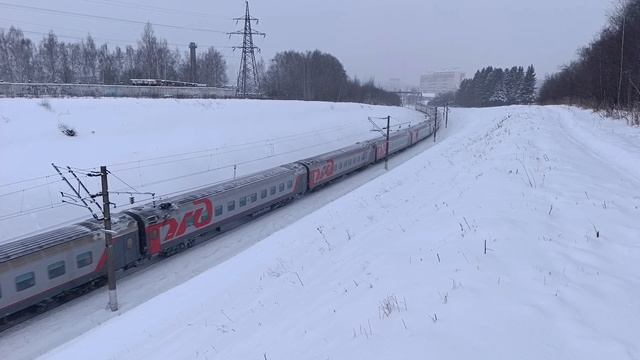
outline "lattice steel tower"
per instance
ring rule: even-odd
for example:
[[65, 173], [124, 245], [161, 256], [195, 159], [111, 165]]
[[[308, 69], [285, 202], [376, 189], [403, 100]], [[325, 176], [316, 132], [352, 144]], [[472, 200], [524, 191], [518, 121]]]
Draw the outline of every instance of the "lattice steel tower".
[[254, 31], [252, 28], [252, 21], [258, 23], [259, 20], [250, 16], [249, 4], [246, 0], [246, 9], [245, 16], [241, 18], [235, 18], [236, 24], [240, 21], [244, 21], [244, 30], [229, 33], [229, 36], [234, 35], [243, 35], [243, 42], [241, 46], [232, 47], [234, 50], [238, 49], [242, 49], [241, 59], [237, 82], [236, 96], [245, 98], [258, 96], [260, 87], [255, 57], [255, 51], [260, 52], [260, 48], [254, 45], [253, 40], [253, 35], [266, 36], [263, 32]]

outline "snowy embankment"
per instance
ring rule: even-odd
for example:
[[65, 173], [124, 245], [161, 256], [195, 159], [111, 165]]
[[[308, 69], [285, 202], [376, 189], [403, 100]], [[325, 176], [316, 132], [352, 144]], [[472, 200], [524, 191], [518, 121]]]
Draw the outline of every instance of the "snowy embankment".
[[267, 238], [229, 260], [160, 295], [101, 324], [43, 356], [48, 359], [69, 359], [90, 356], [96, 359], [199, 359], [415, 359], [420, 358], [473, 359], [638, 359], [640, 355], [640, 280], [637, 269], [640, 258], [640, 130], [579, 110], [562, 107], [511, 107], [480, 110], [455, 110], [437, 145], [402, 165]]
[[[91, 217], [86, 209], [61, 202], [60, 192], [71, 193], [70, 189], [53, 169], [50, 163], [89, 170], [106, 164], [113, 175], [110, 180], [110, 191], [150, 192], [159, 197], [228, 179], [247, 174], [335, 149], [377, 136], [367, 118], [391, 115], [395, 123], [424, 121], [420, 113], [403, 108], [337, 103], [225, 100], [121, 99], [0, 99], [0, 227], [0, 243], [12, 238]], [[77, 172], [91, 192], [98, 193], [100, 188], [99, 178], [88, 178]], [[129, 196], [112, 194], [111, 201], [118, 205], [117, 210], [123, 210], [129, 204]], [[135, 201], [151, 201], [150, 195], [135, 195]], [[63, 134], [64, 129], [74, 129], [76, 136], [70, 137]], [[75, 187], [77, 182], [65, 172]]]

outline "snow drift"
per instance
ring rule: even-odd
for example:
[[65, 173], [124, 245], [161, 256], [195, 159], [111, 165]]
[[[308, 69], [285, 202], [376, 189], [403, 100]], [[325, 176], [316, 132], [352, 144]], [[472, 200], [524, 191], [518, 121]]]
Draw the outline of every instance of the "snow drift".
[[510, 107], [506, 108], [455, 110], [437, 145], [404, 164], [283, 229], [231, 259], [158, 296], [103, 323], [43, 356], [47, 359], [71, 359], [91, 355], [97, 359], [171, 358], [176, 359], [391, 359], [441, 358], [522, 359], [638, 359], [640, 352], [636, 334], [640, 333], [640, 279], [636, 271], [640, 256], [638, 217], [640, 213], [640, 131], [578, 109], [562, 107]]

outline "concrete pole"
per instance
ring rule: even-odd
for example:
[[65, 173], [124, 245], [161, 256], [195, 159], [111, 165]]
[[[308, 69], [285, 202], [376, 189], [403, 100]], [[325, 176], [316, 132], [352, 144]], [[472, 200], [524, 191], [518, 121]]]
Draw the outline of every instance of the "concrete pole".
[[109, 306], [112, 311], [118, 311], [118, 306], [116, 284], [114, 259], [113, 242], [111, 226], [109, 193], [108, 190], [107, 174], [108, 174], [106, 166], [101, 166], [100, 170], [101, 172], [102, 192], [103, 204], [105, 244], [107, 253], [107, 275], [109, 298]]

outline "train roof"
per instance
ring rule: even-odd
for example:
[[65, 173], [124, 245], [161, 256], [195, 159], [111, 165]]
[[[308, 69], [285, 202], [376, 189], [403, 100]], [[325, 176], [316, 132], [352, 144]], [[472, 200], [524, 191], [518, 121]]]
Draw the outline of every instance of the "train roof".
[[[0, 245], [0, 263], [4, 262], [42, 250], [73, 241], [90, 235], [99, 238], [104, 237], [102, 232], [103, 226], [100, 221], [90, 219], [85, 221], [31, 236], [6, 243]], [[112, 216], [112, 229], [117, 232], [121, 231], [129, 226], [129, 221], [134, 221], [128, 215], [119, 213]]]
[[307, 164], [311, 164], [320, 161], [324, 161], [335, 158], [339, 156], [344, 155], [358, 151], [366, 149], [369, 144], [371, 140], [363, 142], [359, 142], [355, 144], [322, 154], [299, 161], [301, 163]]
[[90, 235], [94, 230], [79, 224], [72, 225], [50, 231], [29, 237], [16, 240], [8, 243], [0, 244], [0, 263], [8, 261], [31, 253], [40, 250], [51, 247], [71, 241]]
[[234, 180], [230, 180], [219, 183], [161, 200], [155, 203], [148, 203], [142, 206], [128, 210], [137, 213], [143, 213], [145, 216], [147, 212], [155, 212], [159, 203], [169, 203], [176, 206], [180, 206], [186, 204], [191, 203], [196, 200], [212, 196], [213, 195], [250, 185], [259, 181], [289, 173], [303, 167], [295, 163], [290, 163], [241, 177]]

